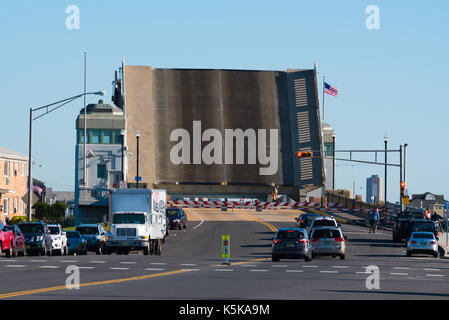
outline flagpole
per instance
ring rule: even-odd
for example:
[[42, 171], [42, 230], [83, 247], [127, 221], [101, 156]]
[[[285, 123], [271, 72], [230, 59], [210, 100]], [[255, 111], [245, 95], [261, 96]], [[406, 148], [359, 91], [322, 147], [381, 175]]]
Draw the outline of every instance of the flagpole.
[[323, 76], [323, 124], [325, 120], [325, 100], [324, 102], [325, 98], [325, 76]]

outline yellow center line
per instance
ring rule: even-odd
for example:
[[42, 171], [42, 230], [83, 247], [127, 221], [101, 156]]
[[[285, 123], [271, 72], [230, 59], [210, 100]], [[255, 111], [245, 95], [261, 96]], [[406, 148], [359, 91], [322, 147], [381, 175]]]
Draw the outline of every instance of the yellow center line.
[[[156, 277], [165, 276], [183, 273], [189, 272], [192, 270], [184, 269], [173, 271], [154, 274], [151, 274], [126, 278], [114, 279], [102, 281], [91, 282], [85, 283], [81, 283], [79, 287], [84, 287], [104, 285], [132, 281], [142, 280]], [[57, 291], [64, 290], [69, 290], [65, 285], [63, 286], [58, 286], [29, 290], [0, 294], [0, 299], [12, 298], [13, 297], [28, 295], [45, 292]]]
[[266, 226], [272, 231], [275, 233], [277, 232], [277, 228], [275, 227], [271, 224], [267, 222], [266, 222], [259, 218], [243, 212], [239, 212], [251, 220], [252, 220], [256, 222], [260, 223]]

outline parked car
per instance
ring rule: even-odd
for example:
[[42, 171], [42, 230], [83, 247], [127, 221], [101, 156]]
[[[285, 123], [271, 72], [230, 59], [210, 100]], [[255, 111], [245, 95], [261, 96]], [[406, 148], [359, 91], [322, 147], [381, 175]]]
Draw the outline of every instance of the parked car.
[[47, 255], [51, 255], [52, 253], [51, 241], [50, 232], [45, 222], [31, 222], [29, 223], [20, 223], [18, 226], [24, 235], [25, 237], [25, 244], [26, 250], [28, 254]]
[[342, 259], [345, 259], [346, 250], [345, 241], [342, 230], [338, 227], [333, 226], [331, 227], [317, 227], [311, 230], [311, 235], [310, 239], [312, 246], [312, 257], [321, 256], [331, 256], [335, 257], [338, 256]]
[[50, 224], [52, 225], [48, 225], [48, 227], [50, 231], [52, 250], [53, 253], [57, 252], [60, 255], [66, 255], [68, 254], [67, 241], [66, 232], [64, 232], [62, 226], [58, 224]]
[[81, 254], [86, 255], [87, 253], [87, 242], [80, 233], [81, 232], [75, 231], [68, 231], [66, 232], [68, 247], [68, 254]]
[[272, 261], [278, 261], [282, 258], [303, 258], [307, 262], [311, 261], [312, 257], [312, 253], [310, 243], [307, 234], [306, 230], [301, 228], [280, 228], [277, 232], [273, 241], [272, 248]]
[[13, 246], [12, 255], [13, 257], [20, 256], [26, 256], [25, 238], [22, 232], [18, 226], [16, 225], [7, 225], [5, 226], [4, 227], [4, 231], [9, 231], [13, 232], [14, 239], [13, 242]]
[[413, 253], [414, 254], [420, 253], [425, 254], [430, 254], [434, 256], [434, 257], [438, 257], [438, 242], [433, 232], [428, 232], [416, 231], [411, 234], [409, 241], [407, 243], [407, 257], [411, 257]]
[[309, 226], [313, 219], [318, 218], [316, 217], [321, 217], [321, 215], [317, 213], [305, 213], [299, 216], [300, 217], [295, 218], [296, 222], [296, 227], [305, 229]]
[[181, 230], [182, 229], [186, 229], [187, 225], [187, 218], [185, 213], [182, 208], [167, 208], [166, 211], [166, 215], [168, 218], [170, 222], [170, 229], [177, 229]]
[[3, 252], [5, 252], [7, 257], [11, 257], [13, 255], [14, 247], [14, 236], [13, 231], [5, 229], [5, 228], [0, 222], [0, 256], [1, 258]]
[[80, 224], [76, 229], [82, 236], [87, 242], [87, 251], [91, 251], [96, 252], [96, 254], [105, 254], [106, 233], [102, 225], [96, 224]]

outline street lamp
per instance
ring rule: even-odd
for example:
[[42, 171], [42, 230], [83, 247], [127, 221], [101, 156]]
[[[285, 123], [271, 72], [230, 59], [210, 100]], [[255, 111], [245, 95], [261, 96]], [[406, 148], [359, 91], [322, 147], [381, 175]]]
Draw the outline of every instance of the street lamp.
[[384, 176], [385, 182], [384, 190], [385, 196], [384, 194], [385, 209], [386, 211], [387, 205], [387, 151], [388, 137], [385, 133], [384, 139], [385, 149], [385, 166], [384, 170], [385, 170]]
[[139, 188], [139, 144], [140, 134], [140, 130], [137, 130], [136, 132], [137, 148], [137, 171], [136, 176], [137, 184], [137, 188]]
[[[33, 125], [33, 121], [38, 119], [46, 115], [79, 98], [88, 95], [97, 95], [104, 96], [106, 92], [102, 91], [94, 92], [80, 94], [57, 102], [40, 107], [34, 108], [30, 108], [29, 125], [29, 148], [28, 171], [28, 192], [27, 207], [28, 221], [31, 222], [32, 198], [33, 191], [32, 190], [32, 180], [33, 182], [32, 173], [32, 141]], [[34, 118], [33, 117], [33, 113], [37, 111], [43, 110], [43, 109], [47, 110], [42, 114]], [[53, 108], [49, 110], [49, 107], [51, 107], [54, 106]], [[86, 140], [86, 135], [83, 139]]]
[[336, 136], [334, 132], [332, 136], [333, 141], [332, 148], [333, 163], [332, 176], [332, 190], [335, 190], [335, 171], [336, 165], [335, 150], [335, 146]]
[[126, 129], [121, 129], [121, 172], [121, 181], [123, 181], [125, 180], [124, 175], [124, 142], [126, 131]]

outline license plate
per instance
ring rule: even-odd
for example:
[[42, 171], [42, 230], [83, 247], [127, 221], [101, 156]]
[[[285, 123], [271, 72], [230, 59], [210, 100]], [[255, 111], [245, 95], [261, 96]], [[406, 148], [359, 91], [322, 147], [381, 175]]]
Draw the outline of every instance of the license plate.
[[126, 242], [123, 242], [123, 245], [128, 245], [128, 244], [127, 240]]
[[31, 246], [29, 245], [24, 246], [27, 248], [25, 249], [30, 249]]
[[287, 244], [287, 247], [295, 247], [295, 245], [293, 244]]
[[423, 245], [427, 245], [427, 243], [426, 242], [422, 242], [419, 244]]

